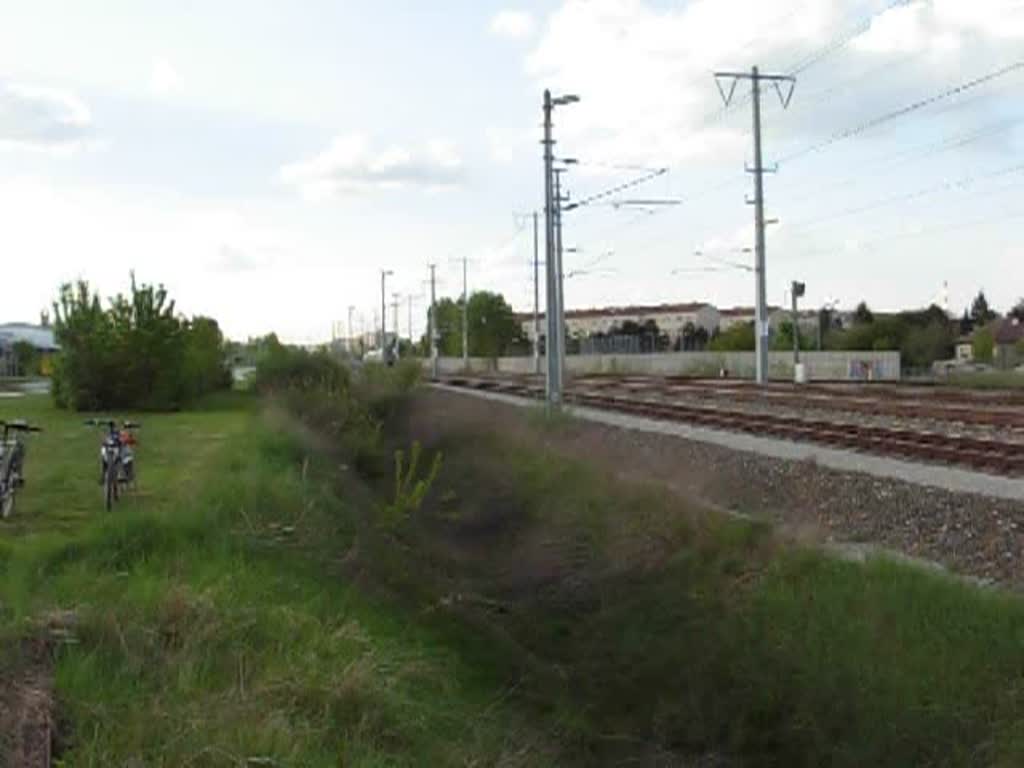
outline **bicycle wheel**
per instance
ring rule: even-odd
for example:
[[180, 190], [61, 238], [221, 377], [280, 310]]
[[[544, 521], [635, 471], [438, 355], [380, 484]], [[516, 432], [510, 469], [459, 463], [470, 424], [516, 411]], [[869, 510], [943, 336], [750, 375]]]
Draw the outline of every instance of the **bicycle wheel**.
[[0, 500], [0, 519], [7, 519], [13, 512], [15, 504], [15, 490], [12, 485], [6, 488], [5, 487], [2, 497]]

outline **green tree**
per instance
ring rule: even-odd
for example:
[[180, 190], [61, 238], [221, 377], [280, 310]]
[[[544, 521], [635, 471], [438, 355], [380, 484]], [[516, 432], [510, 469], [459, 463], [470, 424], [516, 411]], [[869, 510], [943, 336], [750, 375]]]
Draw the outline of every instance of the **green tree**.
[[1017, 319], [1019, 323], [1024, 323], [1024, 298], [1021, 298], [1008, 313], [1009, 317]]
[[12, 346], [18, 374], [22, 376], [35, 376], [39, 374], [41, 357], [39, 351], [30, 343], [24, 340], [20, 340], [15, 342]]
[[87, 282], [80, 280], [73, 285], [68, 283], [61, 286], [54, 307], [54, 320], [55, 338], [61, 350], [55, 361], [52, 388], [53, 397], [59, 406], [79, 410], [98, 410], [108, 401], [109, 381], [116, 375], [114, 351], [111, 344], [112, 328], [111, 318], [102, 308], [98, 294], [92, 292]]
[[223, 338], [215, 321], [208, 318], [183, 319], [175, 313], [175, 306], [164, 287], [137, 283], [132, 274], [130, 295], [116, 295], [104, 311], [99, 298], [84, 281], [61, 286], [54, 308], [54, 333], [61, 350], [55, 363], [52, 391], [57, 405], [78, 410], [103, 410], [129, 407], [161, 410], [177, 408], [197, 396], [216, 388], [230, 385], [230, 377], [225, 363]]
[[[517, 346], [525, 346], [527, 342], [511, 307], [501, 294], [483, 291], [470, 294], [468, 306], [469, 355], [492, 358], [507, 355], [515, 351]], [[455, 300], [446, 297], [437, 301], [436, 312], [439, 354], [448, 358], [462, 355], [462, 299]]]
[[980, 290], [972, 302], [970, 310], [970, 317], [975, 328], [980, 327], [985, 325], [995, 319], [997, 315], [990, 307], [983, 290]]
[[436, 304], [437, 333], [439, 337], [438, 346], [440, 356], [453, 357], [461, 355], [462, 351], [462, 304], [461, 299], [457, 302], [449, 298], [442, 298]]
[[[793, 349], [793, 325], [791, 320], [782, 320], [779, 325], [771, 340], [771, 349], [777, 351], [788, 351]], [[801, 350], [810, 351], [814, 345], [812, 338], [813, 334], [801, 329], [799, 336], [799, 345]]]
[[865, 301], [861, 301], [855, 309], [853, 317], [853, 322], [858, 325], [869, 324], [874, 321], [874, 315], [868, 307]]
[[969, 335], [973, 332], [974, 325], [969, 313], [968, 309], [965, 308], [962, 316], [959, 322], [959, 331], [961, 335]]
[[724, 331], [719, 333], [711, 339], [708, 345], [708, 350], [719, 352], [742, 351], [754, 351], [755, 345], [754, 322], [736, 324]]
[[231, 370], [228, 364], [228, 350], [222, 333], [216, 320], [205, 317], [195, 317], [186, 325], [185, 338], [185, 378], [188, 383], [190, 397], [195, 397], [231, 385]]
[[991, 363], [993, 359], [994, 347], [994, 336], [990, 328], [980, 328], [972, 335], [972, 346], [973, 356], [976, 361], [984, 363]]
[[511, 353], [514, 346], [524, 343], [523, 331], [516, 319], [512, 308], [501, 294], [484, 291], [472, 293], [469, 300], [468, 313], [471, 355], [480, 357], [495, 358]]

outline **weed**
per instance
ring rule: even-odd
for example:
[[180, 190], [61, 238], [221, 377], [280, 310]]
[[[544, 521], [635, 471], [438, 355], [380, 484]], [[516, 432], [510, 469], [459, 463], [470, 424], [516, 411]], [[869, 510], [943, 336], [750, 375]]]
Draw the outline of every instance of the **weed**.
[[405, 465], [405, 453], [400, 450], [395, 452], [394, 498], [391, 504], [384, 505], [380, 522], [384, 526], [393, 529], [408, 520], [411, 515], [419, 510], [424, 498], [430, 490], [442, 466], [443, 456], [440, 452], [436, 453], [429, 469], [423, 477], [417, 477], [422, 448], [419, 442], [413, 442], [409, 453], [408, 466]]

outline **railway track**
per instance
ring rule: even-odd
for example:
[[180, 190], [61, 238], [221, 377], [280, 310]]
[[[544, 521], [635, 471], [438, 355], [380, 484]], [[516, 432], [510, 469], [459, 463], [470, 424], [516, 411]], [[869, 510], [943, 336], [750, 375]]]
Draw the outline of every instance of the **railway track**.
[[847, 390], [812, 385], [795, 390], [791, 385], [771, 385], [762, 390], [746, 384], [728, 383], [722, 386], [710, 381], [627, 377], [621, 379], [601, 377], [575, 379], [575, 385], [598, 389], [624, 389], [638, 394], [647, 391], [659, 391], [668, 394], [688, 395], [705, 400], [771, 404], [800, 409], [816, 409], [857, 413], [906, 419], [930, 419], [962, 424], [1024, 431], [1024, 406], [986, 399], [977, 401], [934, 399], [920, 396], [893, 396], [890, 389], [865, 391]]
[[[630, 379], [608, 380], [595, 387], [593, 378], [574, 381], [563, 393], [566, 403], [622, 412], [646, 417], [802, 442], [810, 442], [872, 454], [958, 466], [1008, 476], [1024, 476], [1024, 445], [1006, 441], [907, 429], [872, 426], [845, 421], [756, 413], [732, 407], [694, 405], [672, 400], [672, 393], [678, 382], [665, 381], [663, 386], [651, 386], [649, 381]], [[525, 378], [509, 379], [468, 376], [451, 376], [440, 380], [448, 385], [542, 399], [544, 395], [543, 383]], [[725, 387], [730, 398], [736, 395], [732, 387]], [[757, 391], [748, 387], [750, 394], [757, 395]]]

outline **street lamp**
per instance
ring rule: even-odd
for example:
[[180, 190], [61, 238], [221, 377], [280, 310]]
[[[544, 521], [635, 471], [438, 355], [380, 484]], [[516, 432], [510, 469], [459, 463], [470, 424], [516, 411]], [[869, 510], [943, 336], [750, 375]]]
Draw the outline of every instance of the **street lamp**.
[[544, 169], [546, 228], [547, 316], [547, 340], [546, 349], [548, 366], [546, 384], [546, 399], [549, 406], [557, 406], [561, 404], [564, 372], [564, 305], [562, 299], [562, 281], [560, 251], [560, 193], [556, 190], [557, 176], [553, 151], [555, 141], [552, 136], [552, 113], [555, 107], [578, 103], [580, 99], [576, 94], [565, 94], [553, 97], [549, 90], [545, 90], [543, 102], [544, 124], [543, 144], [544, 148]]

